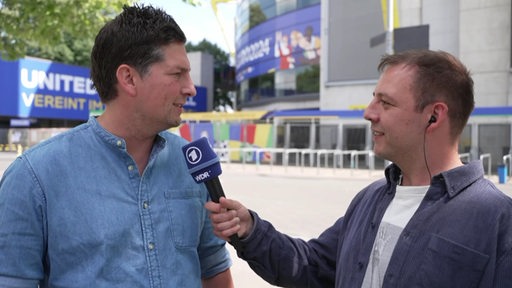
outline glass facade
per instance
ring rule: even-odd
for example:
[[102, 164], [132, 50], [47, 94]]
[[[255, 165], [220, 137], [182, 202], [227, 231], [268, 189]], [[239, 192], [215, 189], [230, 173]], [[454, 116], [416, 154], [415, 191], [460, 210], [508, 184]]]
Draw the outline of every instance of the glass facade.
[[320, 0], [243, 0], [238, 7], [236, 20], [236, 41], [237, 53], [236, 58], [237, 88], [237, 103], [240, 107], [262, 103], [282, 100], [283, 97], [306, 96], [318, 98], [320, 88], [319, 84], [320, 76]]
[[270, 19], [288, 12], [304, 8], [316, 4], [320, 4], [321, 0], [241, 0], [238, 6], [236, 18], [236, 40], [241, 35], [257, 25]]

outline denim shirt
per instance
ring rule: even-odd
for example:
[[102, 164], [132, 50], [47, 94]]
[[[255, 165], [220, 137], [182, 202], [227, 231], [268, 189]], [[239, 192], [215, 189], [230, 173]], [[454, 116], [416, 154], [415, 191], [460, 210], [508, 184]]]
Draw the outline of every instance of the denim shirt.
[[204, 205], [209, 196], [204, 184], [197, 184], [189, 174], [181, 148], [187, 142], [178, 136], [164, 131], [157, 136], [146, 168], [141, 177], [134, 161], [127, 152], [125, 141], [104, 130], [92, 116], [88, 122], [47, 140], [32, 148], [16, 159], [6, 171], [0, 183], [0, 288], [15, 284], [22, 287], [94, 287], [201, 287], [201, 277], [211, 277], [229, 268], [232, 263], [224, 242], [214, 236]]
[[[497, 287], [512, 288], [512, 199], [500, 191], [488, 180], [483, 177], [483, 167], [479, 160], [436, 175], [418, 209], [403, 230], [393, 252], [383, 280], [383, 288], [434, 287], [438, 288]], [[386, 179], [378, 180], [365, 188], [352, 201], [345, 215], [315, 239], [308, 241], [292, 238], [280, 233], [269, 223], [251, 211], [255, 221], [254, 229], [248, 237], [241, 240], [242, 247], [237, 255], [247, 261], [253, 270], [270, 283], [285, 287], [361, 287], [377, 231], [385, 211], [395, 194], [400, 171], [393, 163], [386, 171]]]

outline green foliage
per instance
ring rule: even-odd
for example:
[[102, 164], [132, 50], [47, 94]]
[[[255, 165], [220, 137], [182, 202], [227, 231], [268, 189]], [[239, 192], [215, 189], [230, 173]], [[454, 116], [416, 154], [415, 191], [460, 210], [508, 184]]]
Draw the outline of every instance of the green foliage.
[[60, 42], [62, 42], [52, 46], [46, 46], [42, 47], [29, 45], [25, 54], [30, 56], [47, 59], [58, 62], [86, 67], [90, 67], [90, 54], [94, 40], [93, 38], [81, 39], [74, 39], [70, 34], [64, 34]]
[[320, 87], [320, 69], [319, 65], [312, 65], [306, 69], [306, 70], [297, 75], [296, 83], [297, 81], [297, 93], [314, 93], [319, 91]]
[[0, 0], [0, 49], [3, 59], [18, 59], [27, 55], [45, 58], [70, 64], [85, 65], [89, 63], [89, 55], [95, 36], [101, 27], [121, 11], [123, 4], [130, 4], [134, 1], [126, 0], [5, 0]]
[[262, 10], [260, 4], [250, 4], [250, 14], [249, 19], [250, 25], [249, 23], [249, 28], [251, 28], [267, 20], [267, 18], [263, 11]]
[[194, 52], [196, 51], [207, 52], [214, 57], [214, 65], [217, 67], [223, 66], [229, 63], [229, 54], [223, 50], [218, 46], [216, 44], [212, 43], [205, 39], [202, 40], [202, 41], [196, 44], [190, 43], [190, 42], [186, 44], [186, 48], [188, 52]]
[[182, 0], [182, 2], [189, 4], [193, 6], [202, 6], [202, 5], [204, 1], [198, 0]]

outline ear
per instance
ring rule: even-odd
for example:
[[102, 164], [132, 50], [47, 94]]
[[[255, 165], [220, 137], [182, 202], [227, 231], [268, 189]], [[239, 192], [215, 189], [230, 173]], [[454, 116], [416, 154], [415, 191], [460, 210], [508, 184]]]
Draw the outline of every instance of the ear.
[[136, 90], [135, 89], [135, 84], [136, 82], [135, 77], [137, 77], [137, 73], [135, 69], [134, 69], [130, 66], [125, 64], [121, 64], [118, 68], [116, 72], [116, 76], [118, 84], [118, 92], [125, 94], [131, 95], [135, 95]]
[[[432, 109], [432, 113], [430, 114], [430, 118], [431, 120], [433, 118], [436, 120], [431, 123], [442, 121], [444, 121], [448, 119], [448, 107], [445, 103], [441, 102], [436, 102], [435, 104], [434, 102]], [[429, 119], [429, 124], [430, 122], [430, 120]]]

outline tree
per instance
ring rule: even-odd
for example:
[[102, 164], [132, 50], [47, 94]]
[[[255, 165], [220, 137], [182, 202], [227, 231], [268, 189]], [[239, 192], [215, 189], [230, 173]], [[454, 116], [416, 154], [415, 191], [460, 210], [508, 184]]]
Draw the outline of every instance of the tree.
[[93, 38], [85, 38], [76, 39], [67, 33], [62, 36], [61, 42], [52, 46], [46, 46], [42, 47], [31, 45], [27, 48], [26, 55], [41, 58], [47, 59], [58, 62], [86, 67], [90, 67], [90, 55], [94, 40]]
[[[230, 92], [235, 93], [236, 89], [235, 76], [235, 71], [234, 67], [230, 66], [230, 54], [220, 49], [217, 45], [213, 44], [205, 39], [203, 39], [199, 44], [187, 44], [187, 51], [191, 52], [196, 51], [206, 52], [210, 54], [214, 57], [214, 95], [213, 104], [214, 110], [220, 110], [224, 107], [228, 106], [233, 107], [233, 103], [229, 95]], [[209, 2], [216, 17], [220, 17], [217, 14], [217, 5], [220, 3], [234, 2], [234, 0], [213, 0], [209, 1], [205, 0], [183, 0], [181, 1], [193, 6], [201, 6]]]
[[317, 64], [308, 67], [303, 71], [297, 75], [296, 81], [297, 85], [296, 90], [298, 94], [305, 93], [318, 93], [320, 89], [320, 66]]
[[182, 0], [182, 2], [189, 4], [193, 6], [200, 6], [202, 5], [204, 1], [198, 0]]
[[[80, 64], [89, 63], [88, 56], [95, 36], [102, 26], [121, 11], [123, 4], [130, 4], [134, 1], [125, 0], [0, 0], [0, 49], [3, 59], [18, 59], [26, 55], [49, 58], [71, 64]], [[82, 54], [87, 53], [87, 57]]]
[[262, 11], [261, 7], [259, 3], [255, 3], [257, 4], [250, 4], [250, 9], [249, 7], [250, 12], [249, 23], [249, 29], [256, 26], [261, 23], [267, 20], [267, 18], [263, 11]]
[[214, 44], [204, 39], [197, 44], [187, 43], [186, 48], [188, 52], [200, 51], [208, 53], [212, 55], [214, 59], [214, 93], [213, 106], [215, 110], [219, 110], [220, 108], [228, 105], [233, 108], [233, 104], [229, 96], [229, 91], [235, 91], [236, 87], [234, 73], [234, 67], [229, 65], [229, 53], [225, 52], [215, 44]]

